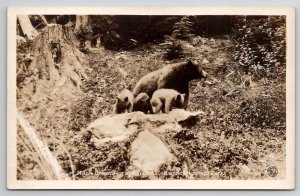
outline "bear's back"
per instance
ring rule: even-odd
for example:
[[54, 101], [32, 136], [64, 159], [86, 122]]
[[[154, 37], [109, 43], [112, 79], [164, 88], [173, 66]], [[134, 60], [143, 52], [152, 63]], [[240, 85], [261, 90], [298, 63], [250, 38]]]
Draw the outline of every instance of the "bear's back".
[[133, 96], [135, 97], [141, 93], [143, 92], [147, 94], [150, 98], [151, 97], [153, 93], [157, 88], [157, 82], [161, 73], [161, 69], [154, 71], [147, 74], [140, 79], [135, 86], [135, 87], [133, 90]]
[[150, 98], [155, 90], [163, 88], [174, 89], [182, 93], [188, 93], [188, 85], [189, 81], [198, 78], [200, 78], [200, 74], [198, 68], [199, 65], [190, 61], [186, 62], [171, 64], [167, 65], [155, 71], [151, 72], [147, 74], [138, 81], [133, 91], [134, 98], [141, 92], [147, 93]]
[[163, 89], [159, 89], [154, 92], [153, 97], [157, 97], [163, 100], [167, 99], [165, 98], [171, 98], [172, 96], [172, 98], [176, 97], [179, 93], [179, 92], [173, 89], [169, 89], [161, 88]]

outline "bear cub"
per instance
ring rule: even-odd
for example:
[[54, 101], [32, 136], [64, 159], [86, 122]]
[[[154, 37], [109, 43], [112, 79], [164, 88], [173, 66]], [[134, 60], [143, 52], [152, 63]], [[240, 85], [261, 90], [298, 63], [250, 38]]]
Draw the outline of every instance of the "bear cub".
[[177, 91], [173, 89], [159, 89], [154, 92], [150, 101], [153, 111], [156, 114], [160, 112], [161, 111], [164, 113], [169, 113], [172, 109], [172, 107], [183, 108], [184, 106], [185, 97], [186, 95], [185, 94], [181, 94]]
[[119, 114], [128, 112], [129, 113], [133, 111], [134, 98], [132, 93], [127, 89], [124, 89], [118, 94], [116, 103], [113, 110], [113, 114]]
[[152, 108], [150, 102], [150, 97], [145, 93], [141, 93], [139, 94], [138, 94], [136, 98], [135, 97], [134, 102], [133, 111], [140, 111], [146, 114], [150, 113], [154, 113], [152, 112]]

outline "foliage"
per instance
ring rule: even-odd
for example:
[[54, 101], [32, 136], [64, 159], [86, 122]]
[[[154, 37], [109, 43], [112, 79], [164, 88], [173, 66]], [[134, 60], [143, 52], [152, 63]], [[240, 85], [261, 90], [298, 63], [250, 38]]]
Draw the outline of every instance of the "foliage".
[[167, 60], [171, 60], [183, 57], [183, 51], [182, 44], [177, 40], [173, 37], [172, 36], [168, 36], [166, 39], [166, 49], [165, 55], [164, 55]]
[[46, 19], [48, 23], [51, 23], [64, 25], [68, 23], [68, 22], [72, 22], [75, 23], [76, 17], [75, 15], [45, 15], [45, 19]]
[[238, 61], [240, 66], [245, 73], [254, 76], [255, 79], [260, 79], [263, 77], [272, 78], [277, 77], [278, 73], [285, 72], [286, 59], [285, 58], [286, 54], [285, 23], [285, 17], [283, 16], [254, 17], [245, 16], [243, 17], [238, 17], [238, 21], [235, 26], [234, 31], [234, 38], [237, 42], [236, 47], [236, 51], [234, 54], [234, 59]]
[[174, 27], [173, 33], [172, 31], [172, 36], [177, 39], [181, 39], [185, 40], [190, 38], [192, 35], [192, 30], [193, 32], [192, 26], [193, 28], [193, 23], [188, 16], [183, 16], [180, 21], [175, 23], [173, 29]]
[[46, 24], [45, 23], [42, 19], [40, 15], [30, 15], [29, 17], [32, 24], [35, 29], [42, 29], [46, 27]]
[[179, 17], [173, 16], [91, 16], [91, 21], [93, 32], [93, 36], [101, 35], [101, 41], [105, 48], [115, 50], [127, 49], [131, 49], [141, 44], [148, 42], [152, 42], [156, 40], [163, 39], [165, 35], [171, 35], [173, 26], [176, 20], [177, 22]]
[[225, 35], [230, 35], [232, 32], [233, 25], [237, 22], [236, 20], [236, 16], [222, 15], [202, 15], [198, 16], [190, 16], [190, 19], [193, 23], [193, 31], [195, 35], [199, 35], [205, 37], [212, 37], [216, 38], [217, 37], [221, 37]]
[[75, 103], [71, 109], [72, 113], [70, 114], [71, 119], [70, 123], [71, 122], [68, 126], [68, 129], [72, 131], [80, 131], [82, 127], [83, 128], [92, 120], [91, 117], [93, 105], [95, 101], [93, 97], [89, 97], [87, 96], [82, 99], [80, 99]]
[[76, 36], [79, 41], [79, 48], [82, 49], [84, 48], [85, 44], [86, 41], [91, 39], [92, 35], [92, 31], [88, 28], [87, 28], [80, 26], [80, 29], [77, 31], [75, 33]]
[[239, 123], [244, 124], [249, 124], [254, 127], [277, 129], [282, 130], [280, 129], [285, 128], [285, 121], [286, 117], [285, 112], [285, 96], [282, 92], [278, 92], [278, 96], [269, 98], [258, 97], [254, 99], [245, 101], [241, 103], [240, 107], [237, 112], [237, 118]]
[[23, 83], [26, 79], [27, 78], [33, 74], [33, 72], [30, 68], [29, 66], [32, 60], [32, 56], [30, 54], [30, 48], [32, 45], [32, 41], [31, 41], [27, 39], [23, 42], [23, 41], [18, 42], [17, 45], [17, 71], [16, 69], [17, 74], [16, 79], [17, 87], [21, 88], [23, 84]]
[[167, 60], [171, 60], [180, 58], [184, 57], [184, 51], [182, 45], [178, 39], [185, 40], [191, 40], [192, 36], [193, 36], [192, 31], [193, 22], [191, 22], [189, 17], [187, 16], [183, 16], [180, 20], [174, 24], [173, 29], [174, 29], [171, 36], [166, 35], [165, 38], [166, 42], [165, 42], [167, 47], [166, 48], [165, 57]]

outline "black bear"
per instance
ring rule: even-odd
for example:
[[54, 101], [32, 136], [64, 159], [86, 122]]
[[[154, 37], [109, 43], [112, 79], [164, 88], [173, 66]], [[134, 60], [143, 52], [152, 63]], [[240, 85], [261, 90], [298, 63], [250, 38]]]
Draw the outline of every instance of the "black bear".
[[133, 112], [134, 111], [140, 111], [146, 114], [151, 113], [153, 113], [152, 110], [150, 102], [150, 97], [145, 93], [141, 93], [139, 94], [138, 94], [134, 100]]
[[134, 98], [131, 92], [127, 89], [124, 89], [118, 94], [116, 103], [114, 107], [113, 114], [119, 114], [127, 112], [129, 113], [133, 111]]
[[198, 63], [194, 61], [189, 60], [186, 62], [184, 62], [173, 64], [168, 65], [162, 68], [147, 74], [138, 81], [133, 91], [133, 96], [135, 97], [142, 92], [146, 93], [151, 98], [153, 94], [157, 89], [165, 88], [169, 89], [173, 89], [179, 92], [179, 93], [186, 94], [183, 108], [186, 109], [188, 103], [189, 93], [189, 81], [196, 79], [206, 78], [207, 74]]
[[164, 113], [169, 113], [172, 109], [172, 107], [182, 108], [184, 106], [185, 94], [181, 94], [177, 91], [173, 89], [159, 89], [154, 92], [150, 101], [153, 111], [156, 114], [160, 112], [161, 111]]

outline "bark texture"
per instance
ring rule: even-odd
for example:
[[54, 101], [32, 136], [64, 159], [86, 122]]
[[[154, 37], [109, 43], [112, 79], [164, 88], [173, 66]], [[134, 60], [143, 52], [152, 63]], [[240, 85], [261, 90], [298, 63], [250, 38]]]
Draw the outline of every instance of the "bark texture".
[[34, 39], [31, 53], [32, 53], [35, 58], [31, 64], [31, 68], [37, 77], [37, 80], [48, 80], [50, 83], [54, 83], [54, 87], [58, 85], [63, 86], [65, 82], [69, 80], [79, 89], [81, 84], [82, 79], [86, 78], [82, 64], [85, 64], [84, 56], [75, 46], [75, 37], [72, 28], [68, 26], [56, 25], [49, 25]]

